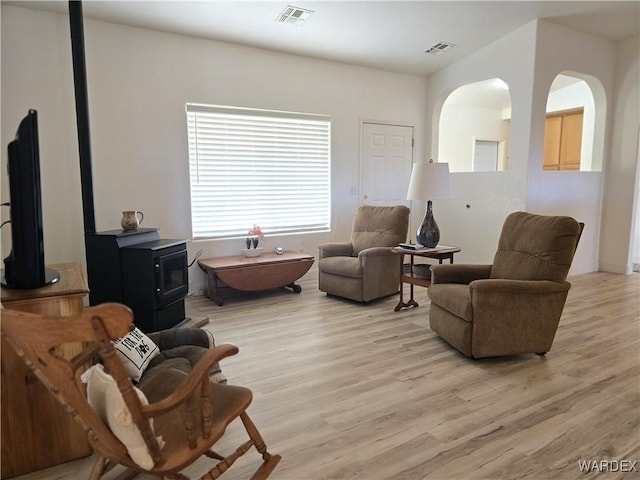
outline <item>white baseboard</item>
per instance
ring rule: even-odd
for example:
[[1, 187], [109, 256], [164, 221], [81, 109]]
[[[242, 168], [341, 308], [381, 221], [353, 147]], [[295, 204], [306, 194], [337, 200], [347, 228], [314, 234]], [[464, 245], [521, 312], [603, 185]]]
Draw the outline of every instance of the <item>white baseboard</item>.
[[630, 275], [633, 271], [633, 265], [631, 264], [622, 265], [618, 264], [614, 264], [600, 263], [598, 272], [599, 271], [611, 273]]
[[597, 263], [594, 264], [573, 264], [569, 271], [569, 275], [577, 275], [600, 271]]

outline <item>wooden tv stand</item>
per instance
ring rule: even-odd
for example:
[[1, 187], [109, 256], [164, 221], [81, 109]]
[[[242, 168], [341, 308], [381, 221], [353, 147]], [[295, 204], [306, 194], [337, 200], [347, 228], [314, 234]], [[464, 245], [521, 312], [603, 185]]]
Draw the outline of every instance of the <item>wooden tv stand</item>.
[[[21, 359], [3, 337], [1, 348], [1, 473], [3, 479], [38, 470], [92, 454], [85, 431], [53, 396]], [[84, 307], [84, 297], [89, 293], [83, 269], [79, 263], [49, 265], [61, 274], [58, 283], [37, 289], [23, 290], [2, 288], [1, 293], [2, 306], [7, 309], [58, 316], [66, 316], [80, 313]], [[61, 350], [63, 356], [70, 358], [82, 350], [82, 344], [65, 344]]]
[[241, 255], [203, 259], [198, 261], [199, 266], [207, 275], [207, 296], [216, 302], [220, 306], [224, 305], [219, 288], [219, 281], [223, 282], [228, 286], [235, 289], [245, 291], [256, 291], [272, 289], [282, 287], [289, 287], [296, 293], [300, 293], [301, 287], [294, 282], [306, 273], [314, 262], [314, 257], [307, 254], [292, 252], [285, 252], [280, 255], [273, 253], [264, 253], [256, 257], [245, 257]]

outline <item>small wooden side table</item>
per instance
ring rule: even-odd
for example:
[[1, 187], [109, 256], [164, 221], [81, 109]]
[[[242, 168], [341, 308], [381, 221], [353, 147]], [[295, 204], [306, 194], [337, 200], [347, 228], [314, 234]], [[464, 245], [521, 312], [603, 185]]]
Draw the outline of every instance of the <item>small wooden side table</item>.
[[[393, 311], [398, 311], [404, 308], [420, 306], [414, 299], [414, 285], [418, 285], [424, 287], [428, 287], [431, 283], [430, 275], [426, 277], [418, 276], [415, 270], [414, 258], [417, 256], [437, 259], [441, 265], [444, 259], [448, 259], [449, 263], [453, 263], [453, 258], [454, 254], [461, 251], [460, 247], [439, 245], [434, 248], [426, 248], [418, 250], [412, 250], [399, 247], [393, 247], [392, 252], [397, 254], [410, 256], [409, 272], [404, 272], [403, 262], [401, 262], [400, 281], [400, 297], [399, 302]], [[405, 303], [403, 297], [403, 284], [406, 283], [410, 285], [410, 297], [409, 301]]]
[[264, 253], [256, 257], [245, 257], [241, 255], [203, 259], [198, 261], [198, 265], [207, 275], [207, 296], [216, 302], [218, 306], [223, 306], [223, 301], [217, 283], [221, 281], [231, 288], [244, 291], [254, 291], [267, 290], [285, 286], [290, 288], [296, 293], [301, 293], [301, 287], [294, 283], [309, 270], [314, 261], [314, 257], [307, 254], [292, 252], [285, 252], [280, 255], [273, 253]]

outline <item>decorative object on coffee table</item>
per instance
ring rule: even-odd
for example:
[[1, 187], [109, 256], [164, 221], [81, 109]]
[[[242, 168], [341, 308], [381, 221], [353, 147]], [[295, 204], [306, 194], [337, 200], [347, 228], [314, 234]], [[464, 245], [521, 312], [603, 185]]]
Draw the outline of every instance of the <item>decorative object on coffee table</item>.
[[[254, 250], [258, 248], [259, 240], [264, 239], [264, 235], [261, 229], [258, 225], [254, 224], [252, 228], [247, 233], [248, 236], [246, 240], [247, 249], [249, 249], [253, 246]], [[257, 256], [255, 255], [245, 255], [248, 256]]]
[[245, 257], [256, 257], [260, 255], [264, 249], [262, 248], [264, 247], [254, 247], [256, 248], [252, 248], [242, 249], [242, 252]]

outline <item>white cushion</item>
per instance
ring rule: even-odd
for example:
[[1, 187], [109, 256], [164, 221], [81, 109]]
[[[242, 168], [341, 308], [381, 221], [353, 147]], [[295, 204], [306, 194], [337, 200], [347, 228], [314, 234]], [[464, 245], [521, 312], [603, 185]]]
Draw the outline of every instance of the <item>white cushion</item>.
[[[105, 372], [102, 365], [94, 365], [83, 377], [88, 377], [87, 386], [87, 397], [90, 404], [101, 418], [109, 427], [113, 433], [125, 446], [132, 460], [143, 469], [148, 470], [154, 467], [154, 462], [139, 429], [135, 424], [113, 377]], [[133, 387], [143, 405], [148, 405], [148, 401], [142, 391]], [[158, 437], [159, 444], [163, 445], [162, 439]], [[151, 419], [151, 426], [153, 429], [153, 423]]]
[[136, 328], [124, 337], [118, 339], [113, 342], [117, 352], [126, 369], [128, 375], [138, 383], [150, 361], [159, 354], [159, 348], [152, 340], [136, 327]]

